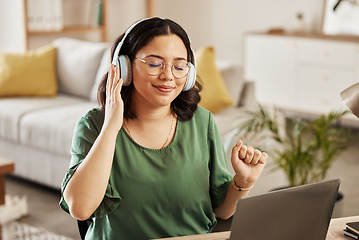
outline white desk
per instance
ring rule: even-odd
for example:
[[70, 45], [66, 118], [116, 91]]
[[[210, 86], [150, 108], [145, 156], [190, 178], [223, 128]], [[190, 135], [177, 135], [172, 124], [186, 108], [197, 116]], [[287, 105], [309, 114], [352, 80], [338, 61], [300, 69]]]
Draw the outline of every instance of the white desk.
[[[346, 227], [346, 223], [349, 222], [355, 221], [359, 221], [359, 216], [352, 216], [354, 217], [349, 217], [332, 219], [330, 223], [327, 235], [326, 240], [341, 239], [346, 240], [351, 239], [344, 235], [343, 229]], [[188, 236], [181, 237], [167, 238], [165, 239], [172, 240], [225, 240], [229, 238], [230, 233], [231, 232], [227, 231], [225, 232], [221, 232], [208, 234], [204, 234]]]

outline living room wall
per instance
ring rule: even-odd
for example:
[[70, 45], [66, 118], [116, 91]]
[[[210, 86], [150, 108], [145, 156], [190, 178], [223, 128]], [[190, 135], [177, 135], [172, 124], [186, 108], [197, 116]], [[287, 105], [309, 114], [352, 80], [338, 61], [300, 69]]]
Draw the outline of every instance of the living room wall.
[[[296, 15], [299, 11], [303, 13], [308, 32], [319, 32], [321, 27], [322, 11], [325, 0], [253, 0], [249, 1], [241, 0], [184, 0], [178, 1], [158, 0], [154, 0], [155, 7], [154, 11], [155, 15], [173, 19], [184, 27], [190, 36], [195, 50], [204, 45], [214, 45], [216, 50], [217, 58], [228, 61], [235, 64], [242, 65], [242, 43], [243, 34], [250, 31], [266, 31], [271, 28], [282, 28], [287, 31], [294, 31], [296, 27]], [[132, 23], [141, 18], [146, 16], [146, 0], [107, 0], [108, 40], [112, 42]], [[0, 0], [0, 31], [10, 33], [8, 36], [4, 34], [0, 41], [0, 52], [5, 49], [13, 51], [19, 51], [23, 50], [23, 33], [21, 29], [23, 26], [23, 21], [21, 17], [21, 11], [16, 11], [11, 8], [8, 1]], [[34, 45], [42, 45], [44, 41], [43, 37], [40, 39], [35, 38], [32, 40], [38, 43]], [[11, 13], [13, 19], [19, 19], [10, 24], [6, 17]], [[12, 0], [13, 3], [20, 4], [21, 0]], [[68, 12], [64, 12], [66, 18], [71, 18]], [[13, 4], [12, 5], [13, 9], [22, 9]], [[50, 39], [44, 39], [49, 43]]]
[[282, 28], [287, 31], [294, 31], [297, 25], [296, 16], [297, 12], [302, 12], [309, 32], [319, 32], [321, 27], [322, 11], [324, 4], [324, 0], [303, 0], [299, 1], [293, 0], [252, 0], [248, 1], [244, 0], [195, 0], [197, 1], [186, 0], [178, 1], [179, 3], [175, 7], [173, 1], [160, 0], [156, 0], [156, 13], [160, 16], [172, 18], [182, 24], [190, 35], [195, 49], [206, 44], [213, 44], [217, 51], [217, 57], [221, 59], [228, 60], [240, 64], [242, 63], [241, 55], [242, 51], [242, 40], [243, 34], [249, 31], [266, 31], [271, 28]]
[[11, 4], [9, 4], [9, 1], [4, 0], [0, 0], [0, 31], [1, 35], [0, 40], [0, 52], [14, 52], [23, 51], [25, 44], [25, 38], [23, 28], [24, 19], [21, 11], [18, 11], [18, 9], [22, 9], [22, 2], [18, 0], [12, 0]]
[[[172, 19], [182, 25], [191, 37], [194, 50], [205, 45], [215, 45], [218, 58], [241, 65], [242, 43], [243, 34], [250, 31], [266, 31], [271, 28], [283, 28], [286, 32], [295, 31], [297, 24], [296, 16], [299, 11], [303, 14], [308, 32], [320, 32], [322, 16], [322, 12], [325, 0], [256, 0], [247, 1], [243, 0], [184, 0], [180, 1], [154, 0], [155, 6], [155, 15]], [[114, 40], [130, 24], [145, 15], [144, 0], [129, 1], [123, 0], [109, 0], [109, 40]]]

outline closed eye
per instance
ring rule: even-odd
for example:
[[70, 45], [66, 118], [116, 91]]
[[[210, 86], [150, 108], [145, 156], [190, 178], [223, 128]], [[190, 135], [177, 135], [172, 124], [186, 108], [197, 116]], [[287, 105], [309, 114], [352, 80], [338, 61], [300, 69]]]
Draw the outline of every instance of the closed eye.
[[182, 67], [174, 66], [175, 69], [179, 71], [183, 71], [185, 69]]
[[160, 64], [149, 63], [148, 61], [147, 65], [148, 63], [148, 66], [156, 68], [161, 66], [163, 64], [158, 63]]
[[180, 71], [184, 71], [186, 70], [188, 65], [186, 63], [180, 62], [182, 63], [177, 63], [172, 66], [176, 69], [174, 70]]

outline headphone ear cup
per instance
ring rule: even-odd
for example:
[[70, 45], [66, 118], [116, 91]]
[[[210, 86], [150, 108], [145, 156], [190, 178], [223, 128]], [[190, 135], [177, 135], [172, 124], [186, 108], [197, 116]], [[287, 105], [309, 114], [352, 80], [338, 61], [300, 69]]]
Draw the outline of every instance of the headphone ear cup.
[[122, 78], [124, 82], [123, 81], [123, 86], [127, 86], [131, 84], [132, 80], [132, 67], [131, 62], [128, 56], [126, 55], [121, 55], [118, 57], [118, 61], [120, 69], [120, 78]]
[[186, 83], [185, 83], [183, 91], [187, 91], [192, 88], [194, 87], [196, 80], [196, 70], [195, 66], [191, 63], [190, 62], [190, 66], [186, 81]]

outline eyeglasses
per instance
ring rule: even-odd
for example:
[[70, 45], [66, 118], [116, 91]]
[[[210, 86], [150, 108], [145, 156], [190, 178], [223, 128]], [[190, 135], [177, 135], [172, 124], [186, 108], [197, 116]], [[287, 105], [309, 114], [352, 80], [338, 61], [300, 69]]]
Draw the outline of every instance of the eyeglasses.
[[[167, 64], [162, 60], [156, 57], [150, 57], [146, 60], [137, 58], [136, 59], [146, 64], [146, 68], [148, 73], [153, 76], [156, 76], [161, 74], [165, 68]], [[190, 67], [188, 62], [184, 60], [177, 60], [171, 65], [171, 69], [172, 73], [175, 78], [182, 78], [186, 76], [187, 76]]]

